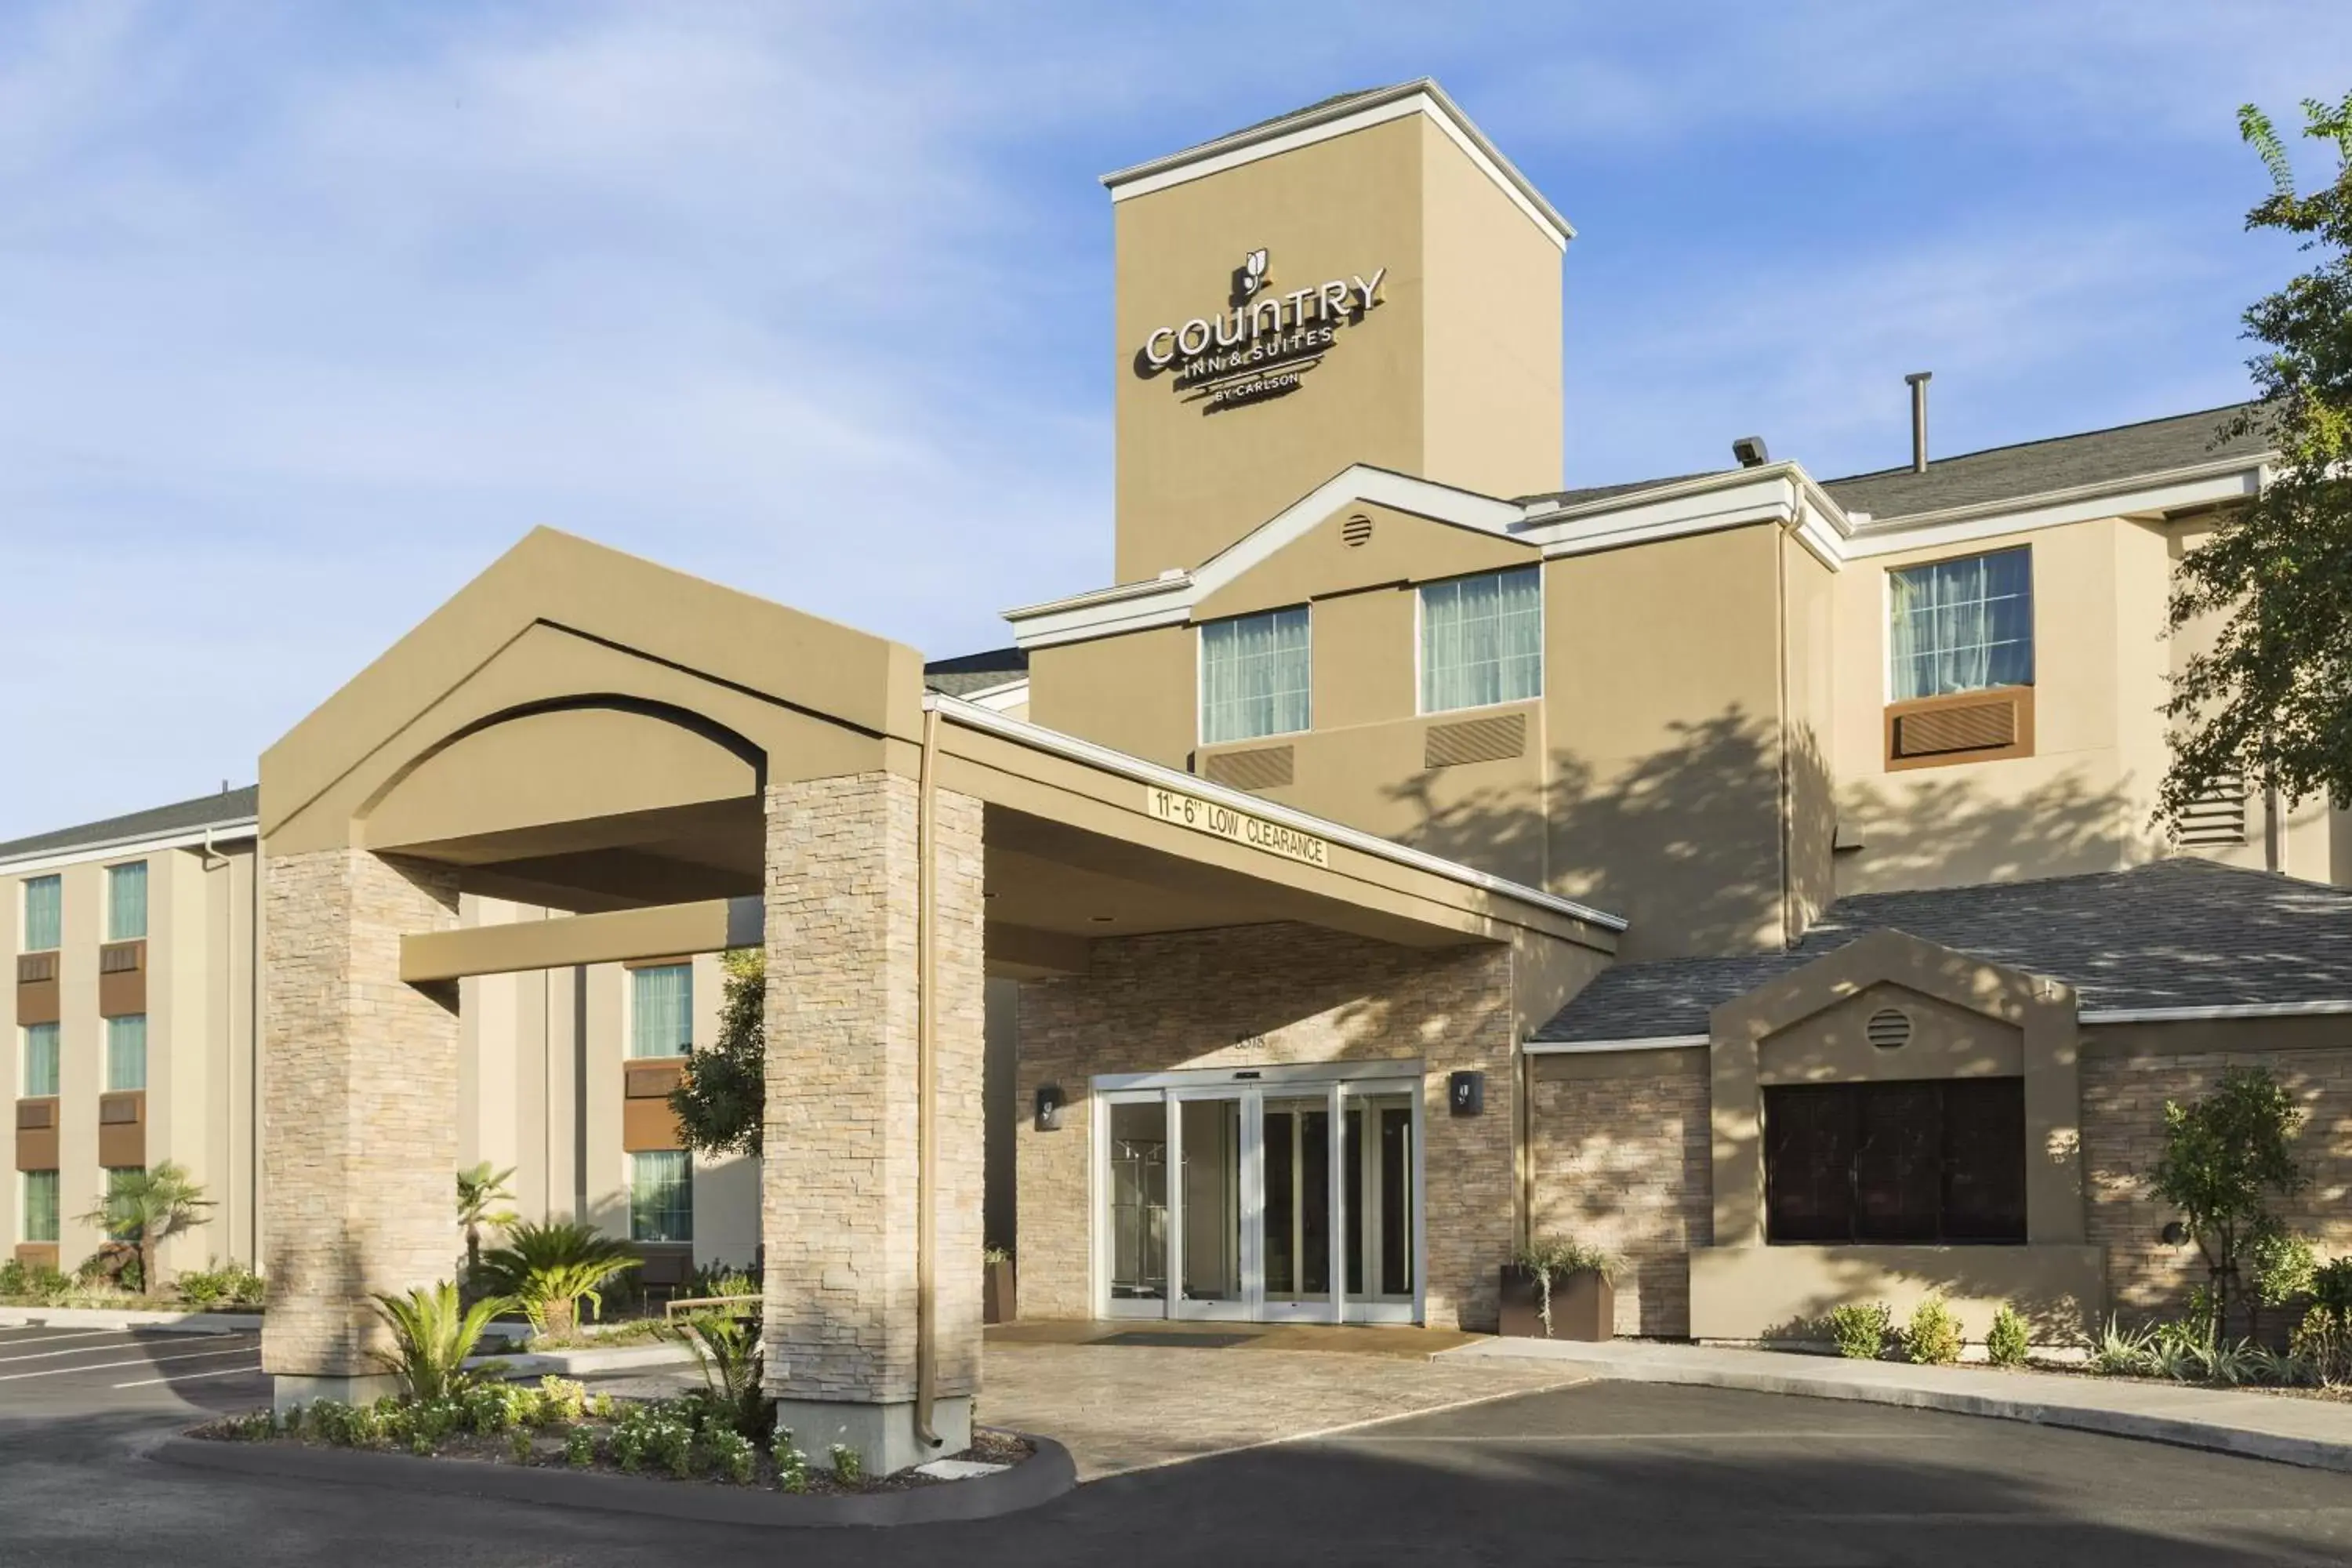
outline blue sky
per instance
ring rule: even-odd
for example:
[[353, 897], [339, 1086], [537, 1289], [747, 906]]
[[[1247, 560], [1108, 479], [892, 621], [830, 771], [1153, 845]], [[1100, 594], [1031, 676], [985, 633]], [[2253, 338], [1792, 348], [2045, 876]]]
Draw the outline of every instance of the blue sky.
[[0, 839], [249, 781], [258, 751], [534, 523], [551, 523], [947, 654], [1002, 643], [1001, 608], [1106, 583], [1110, 559], [1108, 206], [1095, 176], [1341, 89], [1433, 74], [1580, 228], [1567, 259], [1568, 483], [1594, 483], [1724, 465], [1732, 437], [1753, 431], [1825, 477], [1906, 458], [1905, 371], [1932, 367], [1939, 453], [2220, 405], [2245, 389], [2237, 311], [2294, 269], [2292, 249], [2241, 227], [2265, 184], [2232, 111], [2352, 89], [2352, 7], [2331, 3], [1677, 5], [1181, 5], [236, 4], [0, 0], [0, 646], [15, 754], [0, 762]]

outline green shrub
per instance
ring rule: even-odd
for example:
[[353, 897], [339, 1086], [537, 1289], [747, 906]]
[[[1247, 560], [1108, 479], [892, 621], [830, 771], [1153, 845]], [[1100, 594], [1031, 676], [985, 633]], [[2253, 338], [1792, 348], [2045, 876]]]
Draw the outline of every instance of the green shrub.
[[29, 1297], [46, 1306], [72, 1291], [74, 1282], [54, 1267], [46, 1265], [26, 1265], [12, 1259], [0, 1267], [0, 1296]]
[[597, 1452], [597, 1439], [593, 1428], [583, 1425], [572, 1426], [566, 1435], [564, 1451], [566, 1462], [575, 1468], [585, 1468], [593, 1466]]
[[263, 1277], [238, 1262], [222, 1264], [210, 1259], [205, 1269], [183, 1271], [173, 1284], [184, 1304], [201, 1310], [230, 1306], [259, 1306], [264, 1302], [267, 1286]]
[[2154, 1369], [2154, 1345], [2157, 1332], [2149, 1327], [2134, 1331], [2120, 1331], [2116, 1319], [2111, 1315], [2095, 1349], [2092, 1364], [2095, 1371], [2109, 1375], [2151, 1375]]
[[762, 1347], [761, 1323], [756, 1314], [748, 1320], [714, 1314], [694, 1314], [681, 1324], [683, 1338], [697, 1360], [711, 1404], [724, 1412], [730, 1428], [747, 1439], [761, 1439], [772, 1419], [772, 1407], [762, 1389]]
[[1840, 1355], [1847, 1359], [1877, 1360], [1883, 1355], [1893, 1329], [1891, 1309], [1884, 1302], [1848, 1303], [1831, 1310], [1826, 1322]]
[[391, 1331], [394, 1345], [389, 1352], [376, 1352], [376, 1358], [398, 1381], [409, 1398], [419, 1401], [436, 1401], [462, 1390], [469, 1383], [462, 1363], [474, 1354], [484, 1329], [495, 1315], [511, 1306], [504, 1298], [489, 1297], [463, 1308], [456, 1284], [445, 1281], [434, 1286], [417, 1288], [403, 1295], [375, 1294], [373, 1299], [377, 1314]]
[[519, 1426], [510, 1432], [509, 1437], [509, 1450], [511, 1460], [518, 1464], [528, 1464], [531, 1462], [534, 1453], [532, 1437], [529, 1428]]
[[863, 1478], [862, 1458], [856, 1448], [843, 1444], [830, 1446], [829, 1454], [835, 1477], [842, 1485], [852, 1486], [859, 1484]]
[[1993, 1364], [2014, 1368], [2027, 1363], [2030, 1349], [2030, 1331], [2025, 1320], [2006, 1301], [1998, 1308], [1989, 1331], [1986, 1342], [1988, 1358]]
[[730, 1428], [710, 1434], [708, 1442], [713, 1469], [735, 1484], [748, 1484], [754, 1476], [756, 1448], [749, 1439]]
[[1949, 1365], [1959, 1361], [1964, 1342], [1959, 1321], [1939, 1295], [1930, 1293], [1919, 1302], [1910, 1319], [1904, 1336], [1905, 1349], [1910, 1360], [1919, 1364]]
[[771, 1454], [781, 1489], [794, 1493], [805, 1492], [809, 1486], [807, 1456], [795, 1446], [791, 1428], [780, 1426], [775, 1430], [771, 1446]]
[[577, 1322], [579, 1303], [584, 1300], [601, 1312], [607, 1283], [641, 1264], [625, 1244], [582, 1224], [521, 1222], [509, 1228], [506, 1244], [484, 1253], [475, 1280], [482, 1288], [519, 1302], [538, 1334], [560, 1340], [572, 1331]]

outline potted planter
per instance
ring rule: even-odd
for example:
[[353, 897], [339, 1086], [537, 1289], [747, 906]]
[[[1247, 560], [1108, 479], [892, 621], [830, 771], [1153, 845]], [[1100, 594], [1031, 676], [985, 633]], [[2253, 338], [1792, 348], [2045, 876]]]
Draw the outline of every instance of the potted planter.
[[1606, 1342], [1614, 1336], [1613, 1262], [1599, 1250], [1570, 1241], [1544, 1241], [1527, 1247], [1501, 1270], [1501, 1315], [1498, 1331], [1506, 1337], [1555, 1338], [1584, 1342]]
[[1017, 1278], [1013, 1256], [1003, 1248], [990, 1247], [984, 1252], [983, 1299], [983, 1324], [992, 1324], [1017, 1321]]

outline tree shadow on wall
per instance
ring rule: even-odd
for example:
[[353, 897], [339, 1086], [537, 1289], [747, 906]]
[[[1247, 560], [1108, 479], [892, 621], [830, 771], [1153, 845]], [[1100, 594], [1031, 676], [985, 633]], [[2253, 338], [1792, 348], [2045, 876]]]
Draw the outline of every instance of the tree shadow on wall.
[[[2002, 876], [2047, 875], [2114, 865], [2132, 816], [2119, 790], [2092, 791], [2070, 775], [2010, 798], [1993, 795], [1970, 780], [1937, 781], [1902, 799], [1869, 786], [1840, 792], [1811, 729], [1799, 729], [1783, 759], [1775, 724], [1734, 704], [1706, 719], [1672, 724], [1665, 745], [1626, 760], [1590, 757], [1567, 745], [1550, 752], [1548, 782], [1533, 792], [1517, 784], [1455, 790], [1455, 769], [1426, 770], [1386, 789], [1421, 824], [1406, 841], [1439, 855], [1547, 888], [1629, 920], [1620, 959], [1777, 951], [1783, 944], [1783, 863], [1793, 940], [1847, 886], [1930, 886], [1964, 879], [1938, 876], [1939, 868], [1996, 867]], [[1891, 825], [1889, 848], [1839, 852], [1832, 848], [1841, 816]], [[1783, 795], [1789, 802], [1786, 840], [1781, 828]]]

